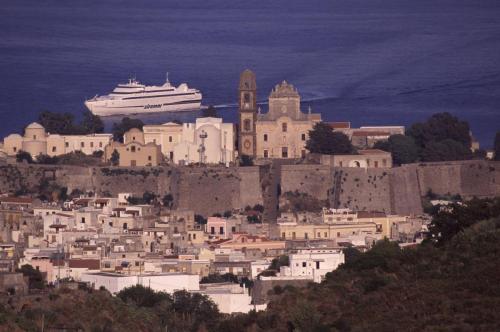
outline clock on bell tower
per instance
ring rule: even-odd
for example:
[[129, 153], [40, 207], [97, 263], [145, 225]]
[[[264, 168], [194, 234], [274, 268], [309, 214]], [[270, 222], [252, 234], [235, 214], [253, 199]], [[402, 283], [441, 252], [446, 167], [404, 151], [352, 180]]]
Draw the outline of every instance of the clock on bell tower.
[[239, 86], [239, 154], [255, 157], [256, 153], [256, 148], [255, 144], [256, 140], [256, 123], [257, 118], [256, 89], [256, 81], [255, 74], [251, 71], [247, 69], [241, 73], [240, 77]]

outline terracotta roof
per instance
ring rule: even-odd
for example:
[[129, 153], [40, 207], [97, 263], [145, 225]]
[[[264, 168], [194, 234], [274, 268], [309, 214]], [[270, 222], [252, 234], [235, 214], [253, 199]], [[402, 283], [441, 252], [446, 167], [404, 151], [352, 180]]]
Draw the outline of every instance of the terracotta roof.
[[359, 211], [357, 215], [359, 219], [360, 218], [375, 218], [386, 217], [386, 215], [384, 212], [374, 211]]
[[349, 129], [351, 126], [350, 122], [327, 122], [327, 126], [328, 125], [333, 129]]
[[98, 198], [100, 199], [96, 199], [95, 202], [95, 203], [100, 204], [105, 204], [109, 202], [109, 199], [105, 198]]
[[99, 270], [100, 268], [100, 262], [99, 260], [91, 259], [70, 259], [69, 262], [69, 268], [87, 268], [91, 270]]
[[390, 136], [391, 134], [390, 132], [380, 131], [359, 130], [358, 130], [352, 133], [352, 136]]
[[390, 154], [389, 152], [378, 149], [366, 149], [362, 150], [358, 150], [358, 153], [362, 155], [382, 154]]
[[24, 197], [0, 197], [0, 202], [3, 203], [22, 204], [31, 204], [33, 203], [33, 199]]

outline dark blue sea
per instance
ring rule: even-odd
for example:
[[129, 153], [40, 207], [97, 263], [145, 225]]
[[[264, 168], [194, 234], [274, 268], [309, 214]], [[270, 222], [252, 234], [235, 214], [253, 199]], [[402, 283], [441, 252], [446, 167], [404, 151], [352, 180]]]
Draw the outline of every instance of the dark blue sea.
[[[259, 99], [265, 101], [274, 85], [283, 80], [293, 83], [302, 95], [304, 110], [309, 106], [329, 121], [351, 121], [353, 125], [406, 125], [423, 120], [433, 113], [448, 111], [470, 122], [474, 134], [485, 147], [491, 147], [494, 134], [500, 127], [500, 0], [274, 0], [270, 1], [212, 0], [190, 0], [176, 1], [158, 0], [14, 1], [0, 0], [0, 136], [20, 130], [43, 110], [82, 114], [84, 100], [97, 94], [109, 93], [116, 84], [134, 77], [146, 84], [162, 84], [167, 70], [173, 83], [187, 82], [204, 93], [204, 105], [218, 105], [219, 113], [228, 121], [237, 121], [235, 106], [239, 73], [247, 67], [256, 72]], [[145, 122], [159, 123], [176, 118], [185, 121], [194, 119], [199, 112], [144, 117]], [[107, 119], [108, 125], [119, 119]]]

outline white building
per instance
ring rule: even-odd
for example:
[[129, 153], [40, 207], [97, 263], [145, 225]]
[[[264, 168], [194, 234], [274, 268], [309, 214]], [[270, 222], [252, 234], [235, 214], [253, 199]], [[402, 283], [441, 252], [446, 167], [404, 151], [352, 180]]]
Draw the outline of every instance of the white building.
[[202, 284], [202, 290], [197, 292], [207, 296], [217, 305], [220, 312], [225, 314], [240, 313], [247, 313], [252, 310], [260, 311], [266, 309], [267, 304], [255, 305], [252, 304], [252, 299], [245, 287], [240, 287], [240, 284], [228, 283], [222, 283], [218, 284]]
[[281, 267], [280, 272], [280, 277], [307, 277], [318, 283], [322, 281], [327, 273], [337, 269], [337, 267], [345, 262], [344, 255], [341, 249], [321, 248], [310, 248], [306, 249], [299, 249], [297, 253], [289, 255], [290, 265]]
[[112, 134], [67, 135], [51, 134], [46, 132], [46, 128], [35, 122], [28, 125], [25, 129], [24, 137], [18, 134], [12, 134], [4, 138], [4, 150], [6, 154], [14, 156], [21, 150], [29, 153], [35, 158], [41, 154], [43, 155], [56, 156], [73, 152], [79, 151], [89, 155], [97, 151], [103, 151], [106, 146], [112, 141]]
[[157, 292], [161, 291], [171, 293], [180, 290], [195, 291], [199, 290], [199, 276], [195, 274], [173, 273], [150, 274], [144, 275], [129, 275], [113, 273], [107, 273], [102, 272], [98, 273], [85, 273], [81, 275], [81, 281], [90, 283], [93, 288], [96, 289], [103, 287], [113, 294], [116, 294], [125, 288], [137, 285], [141, 285], [148, 287]]
[[175, 163], [180, 164], [202, 163], [213, 164], [223, 164], [227, 165], [235, 160], [235, 132], [233, 123], [223, 123], [221, 118], [213, 118], [207, 117], [196, 119], [196, 123], [185, 123], [183, 126], [181, 142], [175, 145], [173, 159]]

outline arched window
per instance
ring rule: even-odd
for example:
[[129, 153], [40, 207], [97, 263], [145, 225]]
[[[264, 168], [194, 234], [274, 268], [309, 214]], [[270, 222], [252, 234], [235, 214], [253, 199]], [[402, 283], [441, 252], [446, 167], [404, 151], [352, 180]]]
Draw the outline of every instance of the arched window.
[[131, 152], [135, 152], [136, 151], [136, 147], [134, 146], [131, 147]]
[[268, 140], [268, 136], [269, 135], [265, 134], [263, 136], [264, 141], [267, 142]]
[[246, 103], [250, 103], [250, 95], [249, 93], [245, 93], [244, 96], [244, 102]]
[[244, 122], [244, 130], [247, 131], [251, 131], [251, 120], [249, 119], [245, 119]]

